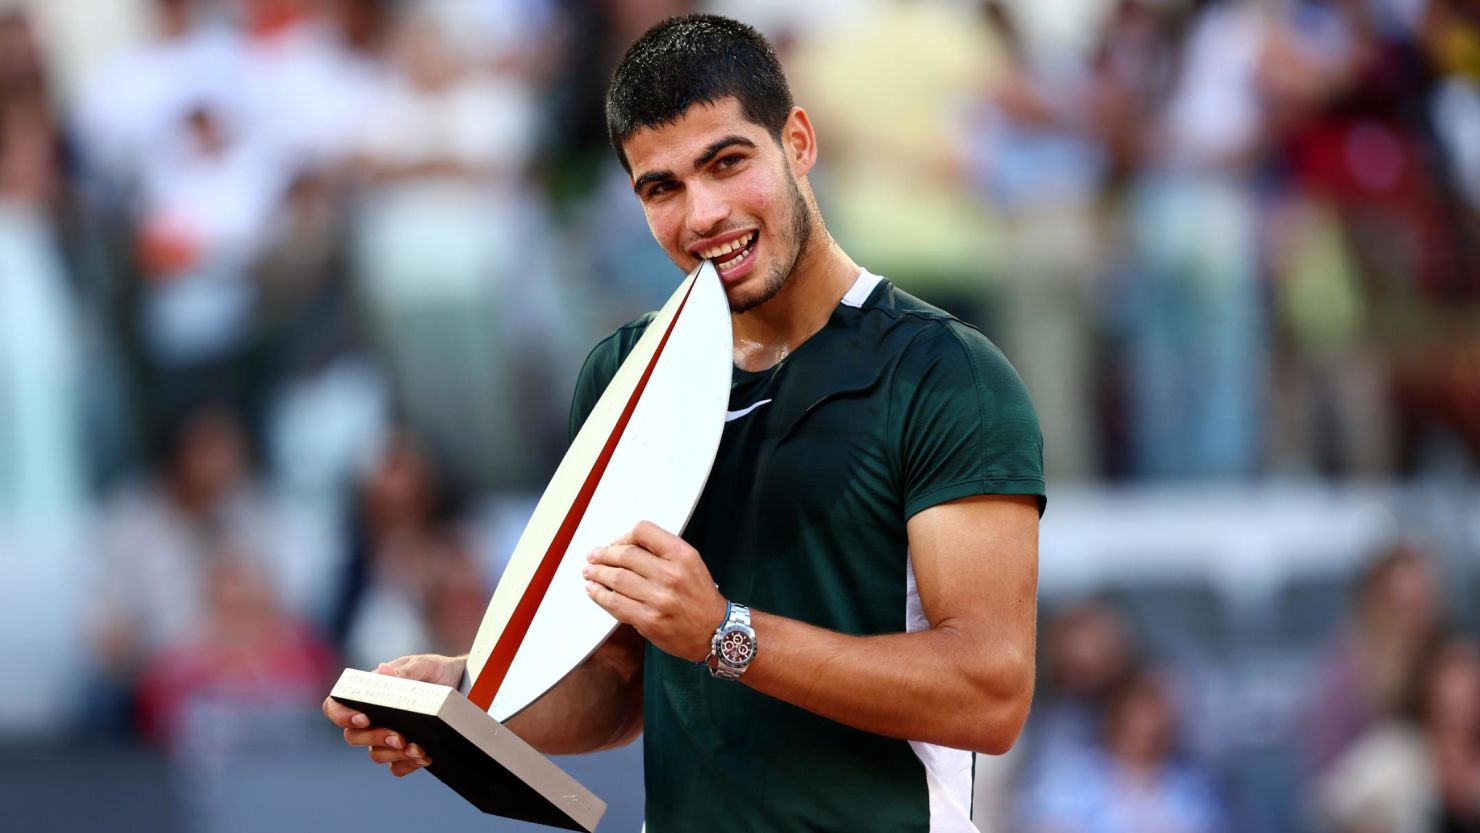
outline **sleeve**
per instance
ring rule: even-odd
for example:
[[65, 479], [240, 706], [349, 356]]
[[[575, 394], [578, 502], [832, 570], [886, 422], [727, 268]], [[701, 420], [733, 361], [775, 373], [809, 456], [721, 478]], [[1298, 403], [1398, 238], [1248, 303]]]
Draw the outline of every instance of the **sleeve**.
[[573, 441], [621, 364], [617, 359], [617, 350], [614, 345], [616, 338], [614, 334], [596, 345], [588, 355], [578, 376], [571, 403], [568, 442]]
[[570, 412], [568, 442], [573, 441], [603, 393], [655, 314], [650, 313], [617, 330], [597, 344], [589, 353], [578, 376], [572, 399]]
[[1038, 496], [1040, 514], [1046, 505], [1042, 437], [1035, 410], [1023, 382], [1002, 353], [979, 333], [955, 322], [923, 330], [906, 350], [895, 371], [890, 400], [891, 435], [896, 438], [896, 469], [903, 491], [906, 518], [935, 505], [970, 496], [990, 494]]

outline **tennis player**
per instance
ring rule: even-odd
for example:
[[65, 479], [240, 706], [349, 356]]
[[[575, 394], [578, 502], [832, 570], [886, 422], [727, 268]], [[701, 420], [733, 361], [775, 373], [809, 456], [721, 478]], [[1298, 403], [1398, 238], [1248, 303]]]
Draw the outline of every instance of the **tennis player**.
[[[662, 21], [631, 46], [612, 77], [606, 102], [610, 138], [658, 243], [683, 272], [710, 259], [724, 282], [733, 317], [734, 367], [728, 420], [707, 487], [685, 531], [640, 523], [620, 542], [588, 554], [587, 593], [623, 624], [587, 662], [508, 724], [519, 736], [550, 755], [593, 751], [644, 738], [647, 826], [651, 833], [702, 831], [971, 831], [973, 752], [1002, 753], [1012, 745], [1026, 718], [1033, 690], [1038, 527], [1045, 500], [1040, 429], [1026, 390], [1007, 360], [981, 333], [856, 264], [829, 235], [808, 178], [820, 154], [814, 124], [794, 100], [774, 51], [752, 27], [719, 16], [695, 15]], [[652, 315], [627, 323], [594, 347], [580, 375], [571, 412], [574, 435]], [[326, 699], [325, 714], [398, 777], [429, 763], [421, 748]], [[421, 655], [384, 664], [381, 671], [456, 686], [465, 658]]]

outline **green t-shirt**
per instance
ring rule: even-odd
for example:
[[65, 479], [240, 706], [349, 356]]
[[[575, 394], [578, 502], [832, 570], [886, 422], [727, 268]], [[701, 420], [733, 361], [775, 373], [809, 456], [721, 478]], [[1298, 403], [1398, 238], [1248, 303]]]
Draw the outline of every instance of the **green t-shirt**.
[[[919, 510], [981, 493], [1043, 496], [1041, 433], [1026, 389], [1004, 356], [979, 332], [865, 271], [823, 328], [773, 368], [762, 372], [734, 371], [727, 421], [712, 472], [684, 536], [702, 555], [725, 597], [764, 611], [855, 636], [927, 629], [909, 562], [906, 521]], [[971, 831], [972, 756], [966, 752], [858, 731], [737, 684], [713, 679], [704, 669], [648, 646], [643, 691], [648, 833], [703, 831]], [[573, 436], [651, 319], [651, 314], [618, 329], [594, 348], [581, 372], [572, 407]]]

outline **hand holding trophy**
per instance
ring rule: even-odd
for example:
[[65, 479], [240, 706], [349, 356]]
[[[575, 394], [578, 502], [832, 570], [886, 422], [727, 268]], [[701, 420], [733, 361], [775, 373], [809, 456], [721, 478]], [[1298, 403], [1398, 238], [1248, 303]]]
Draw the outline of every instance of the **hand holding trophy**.
[[[326, 717], [343, 730], [346, 742], [354, 746], [367, 747], [372, 760], [389, 766], [393, 775], [400, 777], [432, 764], [432, 760], [416, 743], [409, 743], [394, 730], [371, 726], [368, 716], [336, 701], [332, 696], [324, 700], [323, 710]], [[380, 665], [375, 672], [446, 686], [456, 686], [464, 673], [466, 658], [426, 654], [404, 657]]]

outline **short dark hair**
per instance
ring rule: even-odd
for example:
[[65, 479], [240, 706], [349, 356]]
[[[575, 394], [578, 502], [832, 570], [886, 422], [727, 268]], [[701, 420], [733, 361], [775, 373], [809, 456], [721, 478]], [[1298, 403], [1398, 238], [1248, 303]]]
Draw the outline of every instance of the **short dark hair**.
[[609, 139], [626, 171], [632, 170], [621, 145], [639, 130], [673, 123], [694, 104], [711, 104], [733, 95], [738, 101], [746, 119], [767, 129], [777, 141], [793, 106], [792, 94], [776, 54], [764, 37], [750, 25], [717, 15], [697, 14], [669, 18], [651, 27], [627, 51], [612, 75], [605, 102]]

